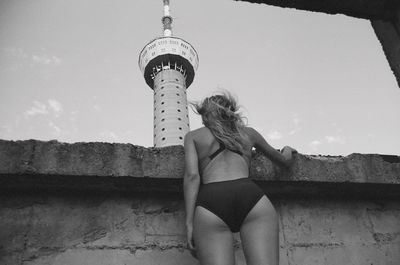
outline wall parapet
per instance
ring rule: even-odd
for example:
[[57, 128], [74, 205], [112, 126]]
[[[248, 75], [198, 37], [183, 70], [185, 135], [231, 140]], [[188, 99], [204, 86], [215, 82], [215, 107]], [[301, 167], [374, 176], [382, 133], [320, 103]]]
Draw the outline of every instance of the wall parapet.
[[[182, 193], [182, 179], [184, 172], [184, 151], [181, 145], [162, 148], [147, 148], [130, 144], [90, 142], [64, 143], [53, 140], [49, 141], [28, 140], [22, 141], [12, 141], [0, 140], [0, 191], [32, 191], [45, 190], [59, 192], [65, 191], [90, 192], [143, 192]], [[393, 155], [365, 154], [354, 153], [347, 156], [329, 156], [296, 154], [295, 161], [291, 169], [287, 170], [276, 165], [260, 153], [254, 152], [250, 172], [250, 177], [257, 181], [270, 196], [297, 196], [304, 197], [308, 196], [361, 197], [400, 197], [400, 156]]]

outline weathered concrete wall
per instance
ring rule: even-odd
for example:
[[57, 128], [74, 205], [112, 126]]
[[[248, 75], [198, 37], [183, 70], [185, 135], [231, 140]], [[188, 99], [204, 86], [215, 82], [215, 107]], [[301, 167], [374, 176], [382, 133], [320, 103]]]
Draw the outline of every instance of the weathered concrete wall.
[[[198, 264], [185, 247], [185, 237], [183, 203], [181, 197], [161, 196], [151, 194], [144, 196], [130, 196], [36, 195], [15, 194], [0, 198], [0, 264], [49, 265], [112, 265], [126, 264], [155, 265]], [[271, 199], [280, 216], [280, 265], [292, 265], [351, 264], [398, 265], [400, 261], [400, 202], [383, 200], [357, 200], [283, 199]], [[236, 236], [236, 256], [238, 265], [245, 264], [238, 233]]]
[[371, 19], [392, 19], [394, 16], [394, 12], [399, 5], [398, 0], [349, 0], [345, 1], [335, 0], [235, 0], [238, 1], [244, 1], [254, 3], [259, 3], [281, 7], [288, 8], [292, 8], [309, 11], [321, 12], [329, 14], [342, 14], [360, 18]]
[[[55, 141], [0, 141], [0, 264], [20, 265], [47, 264], [97, 265], [120, 264], [198, 264], [186, 248], [182, 191], [183, 157], [183, 147], [171, 147], [160, 149], [138, 147], [127, 144], [85, 143], [66, 144]], [[282, 265], [345, 264], [400, 264], [400, 156], [353, 154], [347, 157], [313, 156], [298, 154], [292, 170], [284, 171], [256, 152], [252, 161], [251, 176], [261, 185], [272, 201], [280, 216], [280, 256]], [[239, 236], [236, 235], [236, 256], [238, 265], [245, 264]]]
[[395, 76], [400, 88], [400, 6], [396, 10], [396, 15], [393, 19], [389, 20], [372, 20], [371, 23], [376, 35], [381, 43], [384, 52], [390, 66]]
[[[125, 192], [136, 191], [148, 191], [181, 192], [181, 181], [184, 171], [184, 151], [182, 146], [177, 146], [162, 148], [147, 148], [126, 144], [94, 143], [78, 143], [70, 144], [53, 141], [46, 142], [33, 140], [21, 141], [8, 141], [0, 140], [0, 189], [17, 189], [21, 190], [42, 189], [56, 190], [111, 191]], [[282, 169], [260, 154], [254, 153], [250, 171], [251, 177], [259, 181], [269, 193], [289, 195], [296, 195], [300, 189], [304, 194], [327, 193], [334, 195], [343, 191], [355, 192], [376, 191], [376, 196], [395, 196], [399, 190], [400, 178], [400, 156], [372, 154], [352, 154], [346, 157], [338, 156], [317, 156], [297, 154], [294, 164], [290, 171]], [[385, 190], [384, 195], [379, 191]]]

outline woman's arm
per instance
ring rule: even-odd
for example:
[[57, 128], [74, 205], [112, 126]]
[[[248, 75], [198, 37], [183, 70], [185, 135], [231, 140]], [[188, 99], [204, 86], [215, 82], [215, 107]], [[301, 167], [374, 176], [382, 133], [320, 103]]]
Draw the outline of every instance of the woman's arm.
[[186, 224], [189, 248], [194, 248], [192, 240], [193, 218], [194, 216], [195, 204], [197, 197], [200, 184], [200, 177], [198, 169], [198, 159], [196, 150], [194, 142], [190, 132], [186, 134], [184, 141], [185, 157], [185, 171], [183, 183], [184, 195], [185, 206], [186, 218]]
[[292, 153], [296, 152], [296, 150], [288, 146], [284, 147], [281, 152], [278, 151], [268, 144], [267, 142], [262, 135], [258, 133], [255, 129], [251, 128], [249, 128], [251, 133], [251, 136], [254, 142], [254, 146], [269, 158], [274, 161], [283, 165], [287, 167], [290, 167], [293, 161]]

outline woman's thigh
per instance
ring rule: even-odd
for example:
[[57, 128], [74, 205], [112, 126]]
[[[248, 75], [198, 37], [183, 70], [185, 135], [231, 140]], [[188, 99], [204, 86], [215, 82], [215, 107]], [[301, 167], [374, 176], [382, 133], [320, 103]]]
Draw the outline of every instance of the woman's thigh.
[[247, 265], [279, 265], [279, 231], [278, 216], [273, 206], [267, 197], [263, 196], [248, 214], [241, 227], [240, 234]]
[[194, 222], [194, 241], [197, 254], [200, 261], [201, 265], [235, 265], [234, 256], [233, 235], [227, 226], [220, 218], [210, 211], [201, 206], [197, 206], [195, 211]]

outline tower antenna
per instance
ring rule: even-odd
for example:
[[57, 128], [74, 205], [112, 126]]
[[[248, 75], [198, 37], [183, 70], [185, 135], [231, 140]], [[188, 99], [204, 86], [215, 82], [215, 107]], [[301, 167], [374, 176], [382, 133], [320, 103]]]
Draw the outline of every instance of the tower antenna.
[[167, 37], [172, 36], [172, 22], [173, 20], [171, 16], [170, 17], [169, 0], [163, 0], [164, 8], [164, 15], [162, 18], [163, 29], [164, 37]]

